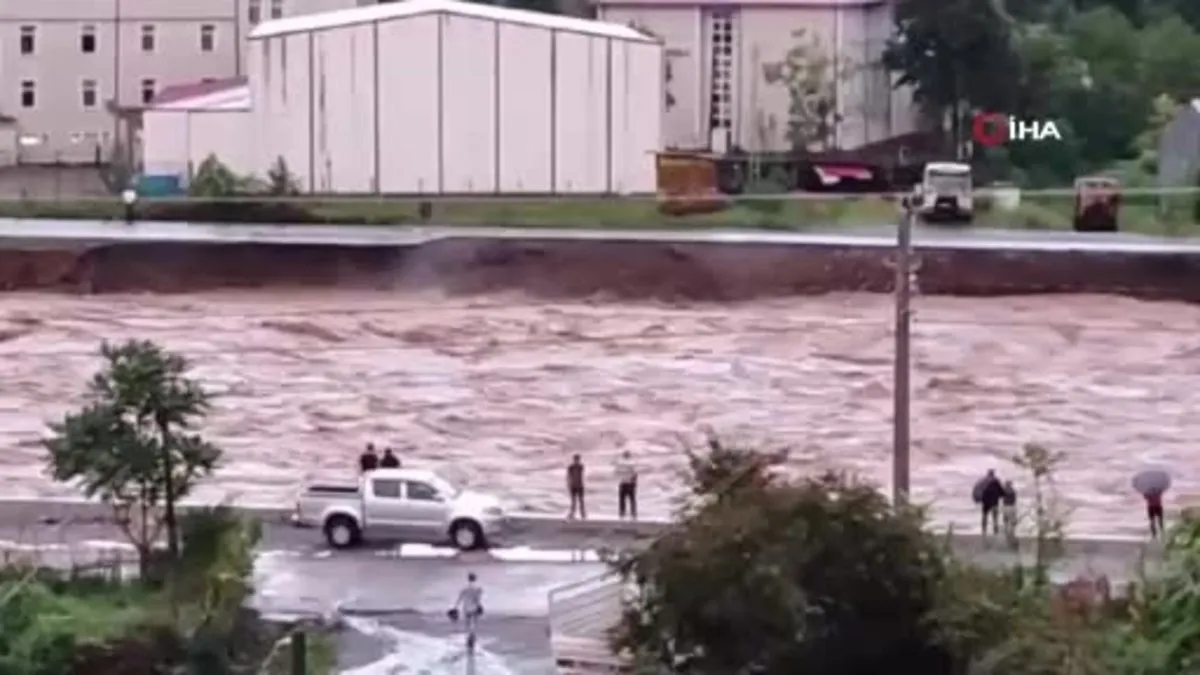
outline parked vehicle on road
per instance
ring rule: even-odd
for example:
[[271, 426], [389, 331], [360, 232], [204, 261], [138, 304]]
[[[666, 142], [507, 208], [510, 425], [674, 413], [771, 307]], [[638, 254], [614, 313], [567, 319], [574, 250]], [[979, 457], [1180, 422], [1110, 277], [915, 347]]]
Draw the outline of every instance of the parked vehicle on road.
[[915, 203], [918, 216], [925, 222], [947, 221], [951, 222], [970, 223], [974, 215], [972, 173], [970, 165], [956, 162], [930, 162], [926, 166]]
[[330, 547], [341, 549], [356, 547], [367, 541], [397, 541], [433, 544], [451, 543], [462, 551], [483, 548], [503, 537], [508, 527], [508, 520], [499, 500], [493, 496], [458, 488], [450, 481], [429, 470], [400, 468], [372, 470], [361, 475], [358, 485], [310, 485], [297, 500], [293, 521], [299, 526], [321, 528]]
[[1075, 179], [1075, 205], [1073, 223], [1074, 230], [1081, 232], [1118, 232], [1118, 218], [1122, 197], [1122, 189], [1121, 182], [1115, 178], [1104, 176], [1086, 176]]

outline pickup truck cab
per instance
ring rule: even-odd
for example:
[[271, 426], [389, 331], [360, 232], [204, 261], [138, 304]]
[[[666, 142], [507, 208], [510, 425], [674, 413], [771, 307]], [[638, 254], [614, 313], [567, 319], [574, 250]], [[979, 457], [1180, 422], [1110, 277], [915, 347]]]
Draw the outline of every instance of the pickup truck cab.
[[430, 470], [401, 468], [375, 470], [364, 473], [360, 478], [358, 486], [310, 485], [297, 501], [293, 520], [297, 526], [321, 527], [329, 546], [340, 549], [356, 547], [368, 540], [442, 544], [448, 541], [461, 550], [483, 549], [503, 534], [508, 521], [498, 499], [492, 496], [459, 488]]

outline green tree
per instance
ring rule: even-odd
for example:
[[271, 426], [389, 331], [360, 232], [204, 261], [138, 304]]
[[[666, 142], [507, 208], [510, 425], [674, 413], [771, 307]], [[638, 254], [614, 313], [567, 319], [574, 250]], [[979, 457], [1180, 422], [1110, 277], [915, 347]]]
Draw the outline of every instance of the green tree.
[[1200, 70], [1196, 64], [1200, 62], [1200, 33], [1173, 14], [1148, 26], [1140, 32], [1138, 47], [1146, 78], [1145, 86], [1147, 93], [1153, 96], [1165, 95], [1179, 101], [1189, 100], [1200, 95]]
[[1149, 115], [1153, 95], [1148, 91], [1137, 29], [1124, 15], [1108, 6], [1079, 14], [1070, 21], [1065, 29], [1074, 56], [1088, 67], [1082, 86], [1075, 86], [1068, 89], [1061, 115], [1065, 117], [1081, 142], [1081, 161], [1092, 166], [1104, 165], [1118, 159], [1136, 157], [1135, 142]]
[[283, 157], [279, 156], [268, 171], [266, 185], [268, 193], [277, 196], [292, 196], [300, 193], [297, 181], [287, 165]]
[[243, 177], [238, 175], [223, 163], [214, 155], [208, 155], [196, 169], [188, 184], [188, 192], [192, 197], [215, 198], [224, 198], [236, 196], [245, 191], [248, 186], [248, 181]]
[[[926, 620], [945, 566], [939, 544], [921, 530], [921, 515], [914, 511], [895, 512], [878, 490], [837, 474], [791, 482], [768, 471], [776, 459], [716, 445], [709, 463], [694, 457], [692, 490], [702, 495], [699, 507], [684, 513], [678, 525], [643, 551], [618, 563], [619, 572], [638, 589], [614, 634], [614, 647], [633, 653], [639, 672], [675, 672], [685, 664], [687, 673], [707, 675], [822, 673], [828, 675], [889, 672], [900, 663], [916, 672], [944, 672], [945, 659]], [[725, 489], [731, 477], [736, 487]]]
[[1172, 15], [1177, 16], [1189, 25], [1193, 30], [1200, 31], [1200, 3], [1197, 3], [1192, 0], [1163, 0], [1162, 5], [1164, 10], [1164, 14], [1168, 17]]
[[1200, 586], [1196, 581], [1200, 571], [1200, 522], [1195, 513], [1185, 512], [1180, 522], [1172, 528], [1166, 539], [1165, 559], [1161, 574], [1130, 589], [1128, 601], [1128, 622], [1110, 628], [1107, 644], [1113, 662], [1124, 666], [1118, 673], [1134, 675], [1175, 675], [1195, 672], [1200, 663]]
[[168, 352], [152, 342], [135, 340], [116, 345], [105, 343], [100, 350], [106, 366], [92, 378], [87, 389], [87, 401], [81, 410], [65, 415], [62, 421], [51, 425], [52, 436], [45, 441], [51, 473], [57, 481], [77, 481], [87, 497], [97, 497], [112, 506], [138, 554], [145, 574], [156, 539], [164, 527], [171, 560], [179, 558], [179, 532], [175, 508], [201, 478], [213, 472], [222, 452], [194, 431], [210, 409], [210, 397], [200, 384], [186, 376], [189, 367], [185, 357]]
[[883, 53], [883, 63], [891, 71], [899, 73], [898, 85], [913, 87], [915, 100], [938, 120], [950, 116], [952, 142], [956, 148], [965, 140], [963, 119], [974, 109], [1010, 112], [1018, 95], [1021, 70], [1013, 32], [1013, 23], [1001, 12], [1002, 6], [990, 0], [898, 0], [895, 6], [895, 32]]
[[837, 128], [843, 118], [839, 108], [839, 93], [843, 85], [855, 73], [854, 65], [840, 60], [816, 37], [801, 29], [792, 33], [795, 43], [779, 62], [763, 63], [763, 75], [767, 84], [783, 86], [788, 95], [788, 109], [784, 137], [793, 149], [823, 151], [831, 149], [835, 141]]

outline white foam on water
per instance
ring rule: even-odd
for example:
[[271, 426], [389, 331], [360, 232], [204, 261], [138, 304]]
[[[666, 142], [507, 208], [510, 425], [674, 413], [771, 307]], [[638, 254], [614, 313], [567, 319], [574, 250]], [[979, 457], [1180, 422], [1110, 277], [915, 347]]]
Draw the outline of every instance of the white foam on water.
[[400, 630], [371, 619], [360, 617], [345, 617], [346, 624], [357, 632], [386, 641], [389, 645], [389, 653], [381, 659], [363, 666], [341, 671], [341, 675], [516, 675], [500, 657], [477, 645], [473, 655], [468, 655], [465, 649], [465, 638], [462, 634], [449, 637], [436, 637]]
[[455, 548], [422, 544], [403, 544], [394, 548], [374, 552], [378, 557], [391, 558], [424, 559], [450, 559], [462, 556], [482, 556], [477, 560], [471, 562], [506, 562], [510, 563], [529, 562], [563, 563], [578, 562], [602, 562], [601, 556], [597, 551], [589, 549], [534, 549], [529, 547], [493, 548], [482, 554], [469, 553], [465, 554]]
[[601, 557], [597, 551], [588, 549], [575, 550], [567, 549], [552, 550], [548, 549], [535, 549], [527, 547], [516, 547], [507, 549], [496, 549], [489, 552], [492, 557], [503, 562], [551, 562], [556, 563], [579, 562], [602, 562]]

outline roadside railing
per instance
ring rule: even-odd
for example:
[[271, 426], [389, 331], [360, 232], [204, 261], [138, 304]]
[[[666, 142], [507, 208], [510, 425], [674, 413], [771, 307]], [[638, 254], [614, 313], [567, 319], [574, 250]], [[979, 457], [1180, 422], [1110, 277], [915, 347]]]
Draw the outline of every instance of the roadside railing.
[[585, 673], [605, 673], [626, 672], [628, 667], [625, 660], [611, 650], [608, 639], [609, 632], [619, 621], [628, 586], [614, 574], [606, 573], [554, 589], [549, 594], [549, 614], [552, 650], [558, 675], [581, 675]]

